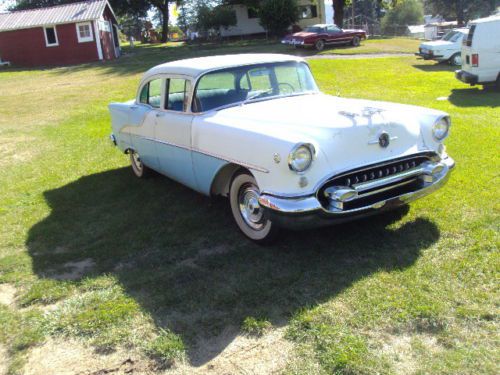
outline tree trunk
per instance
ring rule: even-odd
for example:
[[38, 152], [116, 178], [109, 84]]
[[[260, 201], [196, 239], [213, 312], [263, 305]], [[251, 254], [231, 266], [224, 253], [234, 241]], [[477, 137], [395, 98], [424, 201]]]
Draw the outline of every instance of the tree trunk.
[[169, 26], [168, 27], [169, 19], [169, 14], [168, 1], [165, 1], [165, 6], [163, 6], [158, 10], [161, 12], [162, 16], [162, 33], [161, 42], [165, 44], [168, 40], [168, 36]]
[[334, 22], [338, 27], [342, 28], [343, 26], [344, 14], [344, 10], [345, 0], [333, 0], [334, 21]]
[[464, 0], [457, 0], [456, 3], [456, 7], [457, 21], [458, 27], [461, 27], [465, 25], [465, 17]]

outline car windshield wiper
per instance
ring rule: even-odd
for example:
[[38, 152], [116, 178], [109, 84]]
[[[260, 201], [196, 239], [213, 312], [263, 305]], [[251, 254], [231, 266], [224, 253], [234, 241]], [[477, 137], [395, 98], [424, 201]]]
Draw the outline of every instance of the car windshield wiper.
[[261, 96], [269, 93], [273, 91], [274, 90], [273, 88], [269, 88], [269, 89], [261, 91], [258, 92], [251, 95], [241, 102], [241, 104], [245, 104], [254, 99], [256, 99]]

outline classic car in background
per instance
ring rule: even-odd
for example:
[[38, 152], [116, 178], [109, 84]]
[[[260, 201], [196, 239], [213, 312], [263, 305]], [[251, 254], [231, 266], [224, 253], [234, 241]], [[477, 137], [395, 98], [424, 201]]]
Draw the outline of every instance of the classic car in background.
[[445, 34], [442, 39], [434, 41], [423, 42], [419, 47], [419, 52], [415, 54], [421, 57], [425, 60], [435, 60], [441, 62], [447, 61], [452, 65], [459, 66], [462, 64], [461, 51], [463, 38], [467, 36], [469, 29], [467, 28], [461, 28], [452, 30]]
[[450, 119], [446, 113], [424, 108], [391, 103], [333, 97], [319, 92], [307, 63], [298, 57], [272, 54], [241, 54], [189, 59], [166, 63], [152, 68], [142, 78], [135, 99], [122, 103], [110, 103], [113, 133], [110, 137], [122, 152], [129, 153], [133, 171], [137, 177], [144, 177], [151, 168], [204, 194], [227, 196], [235, 221], [242, 232], [254, 241], [269, 240], [279, 226], [300, 228], [346, 221], [400, 206], [435, 191], [447, 181], [455, 162], [447, 155], [443, 142], [449, 133]]
[[349, 44], [353, 46], [360, 46], [360, 41], [367, 38], [365, 30], [352, 30], [342, 29], [333, 24], [318, 24], [305, 28], [303, 31], [288, 35], [282, 40], [282, 43], [292, 45], [296, 47], [312, 47], [319, 51], [323, 50], [328, 45], [334, 45]]

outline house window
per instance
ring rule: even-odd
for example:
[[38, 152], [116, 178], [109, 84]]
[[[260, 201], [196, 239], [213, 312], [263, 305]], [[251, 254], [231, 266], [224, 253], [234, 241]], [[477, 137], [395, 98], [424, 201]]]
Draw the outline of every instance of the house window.
[[317, 6], [315, 5], [308, 5], [304, 6], [300, 6], [298, 7], [299, 13], [299, 19], [307, 19], [316, 18], [317, 16]]
[[80, 43], [93, 41], [93, 36], [91, 24], [90, 22], [86, 22], [84, 23], [77, 23], [76, 26], [78, 41]]
[[46, 45], [47, 47], [58, 46], [58, 41], [56, 27], [54, 26], [46, 26], [48, 27], [44, 27], [44, 33]]

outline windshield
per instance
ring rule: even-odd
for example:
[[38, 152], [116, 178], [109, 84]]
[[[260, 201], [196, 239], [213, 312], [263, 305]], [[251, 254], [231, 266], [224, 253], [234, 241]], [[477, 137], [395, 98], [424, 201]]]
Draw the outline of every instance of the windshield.
[[203, 112], [237, 103], [249, 103], [262, 99], [306, 94], [318, 91], [317, 87], [308, 66], [301, 62], [286, 62], [243, 66], [215, 71], [206, 74], [199, 79], [193, 101], [193, 112]]
[[303, 30], [306, 32], [320, 33], [324, 31], [324, 29], [320, 27], [307, 27]]
[[449, 32], [443, 36], [442, 40], [446, 41], [455, 42], [461, 38], [463, 34], [460, 32], [455, 31], [451, 31]]

